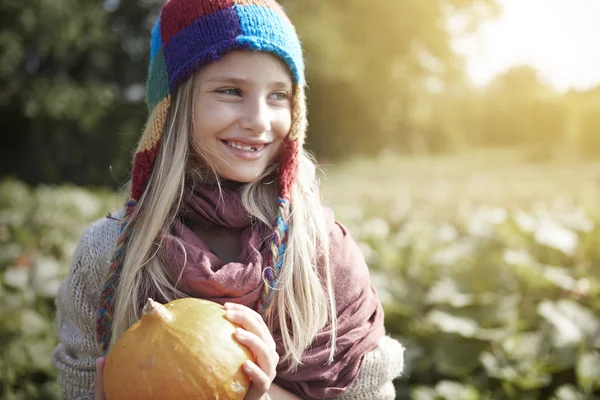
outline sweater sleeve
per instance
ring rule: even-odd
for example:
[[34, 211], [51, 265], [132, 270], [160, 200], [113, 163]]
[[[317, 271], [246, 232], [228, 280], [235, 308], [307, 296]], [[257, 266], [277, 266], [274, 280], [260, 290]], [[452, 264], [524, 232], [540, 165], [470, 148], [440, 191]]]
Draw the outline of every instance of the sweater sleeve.
[[96, 341], [95, 334], [97, 307], [103, 282], [108, 269], [108, 263], [118, 229], [118, 222], [104, 218], [87, 228], [81, 238], [73, 257], [69, 272], [61, 284], [56, 298], [57, 318], [57, 327], [59, 335], [59, 343], [53, 353], [53, 362], [59, 371], [58, 381], [62, 389], [62, 399], [94, 399], [95, 359], [102, 356]]
[[361, 367], [358, 377], [346, 391], [341, 395], [335, 398], [337, 400], [393, 400], [395, 397], [395, 389], [393, 384], [393, 380], [401, 375], [404, 364], [404, 347], [397, 341], [388, 336], [384, 336], [379, 342], [377, 347], [365, 355]]

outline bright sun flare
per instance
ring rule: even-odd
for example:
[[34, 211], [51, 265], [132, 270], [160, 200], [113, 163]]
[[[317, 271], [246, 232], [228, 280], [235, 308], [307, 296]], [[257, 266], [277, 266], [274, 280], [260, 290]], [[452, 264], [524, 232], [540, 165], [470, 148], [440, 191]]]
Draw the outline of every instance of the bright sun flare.
[[497, 20], [485, 23], [474, 37], [455, 41], [456, 50], [467, 55], [467, 71], [472, 82], [478, 86], [485, 85], [496, 75], [515, 65], [530, 65], [539, 71], [542, 79], [558, 91], [565, 91], [571, 88], [585, 90], [600, 84], [600, 0], [498, 0], [503, 8], [502, 14]]

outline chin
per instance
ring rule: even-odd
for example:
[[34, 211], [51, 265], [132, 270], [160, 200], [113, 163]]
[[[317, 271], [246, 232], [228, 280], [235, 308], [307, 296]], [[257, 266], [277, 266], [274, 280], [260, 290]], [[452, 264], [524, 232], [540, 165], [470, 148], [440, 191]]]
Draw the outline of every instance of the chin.
[[261, 175], [263, 171], [256, 171], [254, 172], [246, 171], [243, 173], [239, 173], [232, 172], [222, 175], [222, 177], [230, 181], [241, 183], [250, 183], [256, 181]]

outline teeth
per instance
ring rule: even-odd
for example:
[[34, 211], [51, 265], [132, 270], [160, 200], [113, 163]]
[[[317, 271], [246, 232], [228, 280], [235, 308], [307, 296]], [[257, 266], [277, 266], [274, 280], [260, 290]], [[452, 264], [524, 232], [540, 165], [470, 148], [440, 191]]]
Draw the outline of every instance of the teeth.
[[238, 142], [230, 141], [226, 141], [227, 145], [234, 148], [246, 151], [252, 151], [254, 152], [258, 150], [256, 147], [252, 147]]

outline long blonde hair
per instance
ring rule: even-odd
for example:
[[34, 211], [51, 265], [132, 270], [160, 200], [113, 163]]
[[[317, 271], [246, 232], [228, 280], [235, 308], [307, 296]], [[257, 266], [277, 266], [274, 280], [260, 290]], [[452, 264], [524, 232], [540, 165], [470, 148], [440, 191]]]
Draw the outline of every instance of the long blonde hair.
[[[188, 296], [177, 288], [168, 275], [162, 261], [160, 243], [164, 231], [168, 232], [177, 218], [185, 187], [192, 182], [219, 179], [214, 171], [195, 167], [194, 157], [203, 149], [194, 150], [191, 138], [193, 131], [193, 107], [197, 74], [182, 83], [174, 94], [160, 148], [145, 191], [138, 203], [118, 288], [117, 287], [110, 348], [124, 331], [140, 318], [139, 296], [147, 289], [145, 285], [150, 284], [167, 300]], [[272, 331], [276, 318], [280, 325], [285, 352], [281, 360], [289, 364], [288, 371], [294, 371], [301, 363], [301, 357], [316, 335], [329, 323], [331, 328], [329, 361], [333, 361], [335, 350], [337, 329], [335, 299], [329, 265], [329, 253], [328, 232], [322, 217], [315, 163], [302, 147], [299, 156], [299, 168], [297, 182], [291, 194], [291, 214], [286, 252], [272, 304], [264, 315], [267, 324]], [[272, 163], [256, 181], [244, 185], [241, 191], [241, 199], [249, 213], [272, 229], [277, 213], [277, 190], [276, 177], [277, 163]]]

